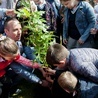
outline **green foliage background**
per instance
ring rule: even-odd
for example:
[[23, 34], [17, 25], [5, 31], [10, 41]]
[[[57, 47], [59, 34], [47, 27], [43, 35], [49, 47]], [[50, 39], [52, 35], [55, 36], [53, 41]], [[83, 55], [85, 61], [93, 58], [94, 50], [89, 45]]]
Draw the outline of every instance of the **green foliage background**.
[[27, 45], [30, 45], [32, 43], [34, 45], [36, 52], [35, 51], [36, 57], [36, 59], [40, 61], [44, 66], [48, 66], [46, 62], [46, 57], [45, 59], [46, 55], [46, 52], [49, 46], [53, 41], [53, 32], [51, 31], [52, 32], [47, 31], [47, 27], [45, 23], [46, 21], [42, 18], [42, 14], [45, 12], [41, 11], [37, 11], [33, 12], [31, 10], [30, 1], [28, 0], [22, 0], [21, 3], [22, 6], [24, 6], [15, 13], [17, 13], [17, 17], [21, 18], [22, 17], [23, 19], [22, 24], [26, 24], [23, 26], [23, 30], [29, 29], [29, 36], [25, 39], [27, 39]]

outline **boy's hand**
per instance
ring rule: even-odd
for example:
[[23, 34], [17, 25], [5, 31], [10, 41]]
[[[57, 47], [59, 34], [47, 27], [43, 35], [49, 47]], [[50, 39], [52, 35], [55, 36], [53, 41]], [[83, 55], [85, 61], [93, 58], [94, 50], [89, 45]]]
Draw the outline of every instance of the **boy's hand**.
[[53, 83], [54, 80], [50, 78], [52, 77], [49, 75], [46, 77], [46, 80], [50, 82], [51, 83]]
[[79, 44], [84, 44], [84, 40], [83, 42], [80, 38], [78, 41]]
[[47, 76], [47, 72], [43, 69], [42, 73], [44, 78], [48, 77]]
[[49, 68], [44, 68], [44, 69], [47, 73], [49, 75], [54, 75], [56, 71], [48, 67]]
[[49, 82], [46, 80], [42, 80], [42, 84], [40, 84], [44, 87], [50, 87], [50, 82]]
[[68, 41], [65, 39], [63, 39], [63, 43], [66, 45]]
[[96, 34], [98, 30], [95, 28], [93, 28], [90, 30], [91, 34]]

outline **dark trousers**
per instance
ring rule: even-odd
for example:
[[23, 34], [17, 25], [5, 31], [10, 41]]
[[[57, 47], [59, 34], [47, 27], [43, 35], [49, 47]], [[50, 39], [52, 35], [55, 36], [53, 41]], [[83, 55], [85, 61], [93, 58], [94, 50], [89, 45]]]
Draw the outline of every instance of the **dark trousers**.
[[22, 78], [16, 74], [14, 74], [16, 73], [11, 70], [9, 69], [11, 68], [7, 69], [7, 71], [5, 75], [1, 78], [0, 77], [0, 82], [3, 84], [2, 89], [2, 93], [0, 97], [1, 98], [8, 98], [8, 97], [10, 93], [14, 93], [16, 91], [18, 83], [19, 83]]

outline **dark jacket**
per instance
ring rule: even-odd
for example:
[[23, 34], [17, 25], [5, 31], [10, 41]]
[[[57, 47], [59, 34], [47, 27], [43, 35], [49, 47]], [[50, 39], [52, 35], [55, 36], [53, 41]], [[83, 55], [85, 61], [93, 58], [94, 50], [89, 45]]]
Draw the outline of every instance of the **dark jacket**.
[[38, 75], [35, 75], [31, 69], [31, 68], [25, 66], [16, 62], [12, 62], [10, 65], [10, 69], [11, 67], [13, 71], [20, 76], [25, 79], [32, 83], [38, 83], [40, 80], [41, 79], [36, 76]]
[[98, 83], [98, 50], [97, 49], [89, 48], [78, 48], [76, 49], [72, 49], [70, 50], [69, 61], [70, 65], [69, 63], [70, 67], [69, 65], [69, 70], [70, 70], [75, 73], [77, 73], [93, 81]]
[[56, 70], [56, 72], [54, 78], [54, 82], [52, 88], [52, 92], [51, 90], [52, 94], [52, 97], [57, 98], [57, 97], [60, 98], [73, 98], [72, 95], [71, 95], [63, 90], [59, 85], [57, 81], [60, 74], [66, 70]]
[[79, 93], [77, 98], [98, 98], [98, 84], [95, 84], [95, 83], [84, 78], [80, 78], [82, 79], [79, 78], [79, 80], [80, 88], [79, 86], [80, 91], [77, 93]]

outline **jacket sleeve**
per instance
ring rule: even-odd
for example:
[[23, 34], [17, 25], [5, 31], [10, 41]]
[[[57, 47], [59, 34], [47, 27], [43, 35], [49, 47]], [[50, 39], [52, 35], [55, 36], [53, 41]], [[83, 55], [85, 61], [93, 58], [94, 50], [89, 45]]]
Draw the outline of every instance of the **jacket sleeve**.
[[5, 12], [8, 10], [5, 8], [0, 8], [0, 18], [4, 17], [5, 16]]
[[12, 62], [10, 61], [4, 61], [0, 62], [0, 70], [4, 69]]
[[[82, 11], [84, 14], [84, 16], [86, 20], [88, 23], [87, 27], [85, 22], [86, 29], [85, 27], [84, 29], [85, 31], [84, 32], [81, 36], [80, 39], [84, 41], [84, 43], [87, 39], [89, 37], [91, 28], [94, 28], [96, 19], [95, 16], [94, 8], [90, 5], [92, 4], [89, 4], [88, 2], [84, 3], [87, 5], [85, 7], [84, 5], [84, 10], [86, 7], [86, 12], [85, 13]], [[78, 24], [77, 24], [78, 26], [80, 25]], [[81, 28], [81, 27], [80, 26], [80, 28]]]
[[20, 55], [18, 55], [14, 60], [14, 61], [24, 65], [32, 68], [39, 68], [40, 66], [40, 64], [36, 63], [32, 63], [34, 62]]
[[91, 80], [93, 80], [93, 81], [98, 83], [98, 50], [90, 48], [89, 49], [87, 48], [81, 48], [79, 49], [74, 49], [70, 50], [70, 58], [69, 63], [70, 61], [69, 67], [73, 72], [77, 72], [76, 73], [81, 75]]
[[80, 64], [76, 64], [79, 66], [73, 66], [75, 67], [71, 66], [73, 72], [77, 72], [76, 73], [81, 75], [93, 81], [98, 83], [98, 68], [91, 62], [81, 62]]
[[41, 78], [38, 78], [34, 73], [33, 75], [32, 71], [29, 71], [27, 67], [16, 62], [12, 62], [10, 65], [10, 69], [11, 67], [12, 69], [15, 73], [19, 75], [23, 78], [32, 83], [39, 83], [40, 79]]

